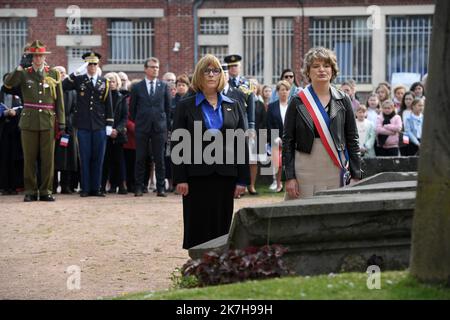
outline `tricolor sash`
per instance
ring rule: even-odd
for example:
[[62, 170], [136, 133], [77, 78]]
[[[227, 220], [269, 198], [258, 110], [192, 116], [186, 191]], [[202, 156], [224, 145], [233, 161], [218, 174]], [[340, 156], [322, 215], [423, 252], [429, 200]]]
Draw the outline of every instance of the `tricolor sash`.
[[302, 101], [311, 117], [318, 132], [322, 142], [333, 163], [340, 169], [340, 185], [343, 186], [349, 183], [350, 176], [347, 167], [348, 157], [346, 150], [344, 153], [344, 159], [342, 159], [341, 153], [337, 149], [329, 129], [330, 125], [330, 118], [324, 107], [322, 105], [318, 97], [314, 91], [311, 85], [309, 85], [303, 89], [300, 89], [298, 95]]

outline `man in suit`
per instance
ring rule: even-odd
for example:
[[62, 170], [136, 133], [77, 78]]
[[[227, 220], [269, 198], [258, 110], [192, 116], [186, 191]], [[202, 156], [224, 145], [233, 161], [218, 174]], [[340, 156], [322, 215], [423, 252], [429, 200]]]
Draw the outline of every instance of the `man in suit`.
[[132, 88], [130, 102], [131, 118], [135, 123], [136, 156], [135, 173], [135, 183], [136, 185], [135, 196], [142, 196], [144, 185], [148, 184], [144, 181], [146, 161], [149, 154], [149, 150], [151, 147], [155, 164], [157, 184], [157, 196], [166, 197], [164, 180], [165, 178], [164, 155], [164, 151], [167, 138], [167, 131], [170, 130], [170, 121], [169, 117], [171, 102], [171, 97], [169, 89], [167, 85], [164, 81], [158, 80], [159, 68], [159, 59], [152, 57], [145, 62], [144, 69], [146, 75], [144, 79]]
[[98, 66], [101, 55], [95, 52], [87, 52], [82, 57], [85, 62], [77, 71], [63, 81], [64, 90], [77, 90], [76, 105], [73, 118], [73, 127], [77, 129], [77, 136], [79, 144], [79, 148], [81, 169], [81, 197], [93, 196], [104, 197], [105, 195], [101, 190], [101, 177], [106, 144], [106, 136], [111, 134], [114, 120], [111, 94], [108, 80], [98, 75]]
[[[19, 85], [23, 96], [24, 108], [21, 114], [19, 125], [21, 132], [21, 138], [24, 156], [24, 166], [25, 202], [37, 201], [39, 196], [39, 201], [55, 201], [52, 195], [54, 167], [54, 146], [55, 126], [57, 122], [60, 130], [65, 130], [65, 120], [63, 94], [59, 72], [45, 64], [46, 55], [50, 54], [42, 42], [35, 40], [27, 50], [32, 56], [32, 66], [24, 69], [20, 64], [5, 80], [5, 87], [9, 89]], [[39, 156], [41, 161], [41, 185], [37, 187], [36, 166]]]

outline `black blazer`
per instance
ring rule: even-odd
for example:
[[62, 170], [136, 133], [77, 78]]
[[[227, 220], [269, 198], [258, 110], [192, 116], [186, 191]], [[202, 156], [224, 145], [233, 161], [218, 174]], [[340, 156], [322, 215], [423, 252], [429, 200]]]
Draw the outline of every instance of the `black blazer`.
[[76, 90], [77, 94], [75, 108], [73, 112], [73, 126], [79, 129], [88, 130], [97, 130], [104, 129], [106, 125], [112, 126], [114, 122], [111, 95], [111, 91], [109, 87], [109, 80], [102, 77], [98, 76], [95, 86], [86, 74], [78, 76], [76, 76], [73, 73], [62, 82], [64, 91], [71, 90]]
[[113, 128], [118, 131], [118, 136], [114, 139], [111, 140], [115, 143], [123, 144], [127, 142], [126, 127], [127, 122], [128, 118], [128, 105], [127, 101], [126, 96], [122, 95], [119, 91], [112, 91], [113, 104], [114, 116], [114, 123]]
[[[283, 131], [283, 123], [280, 110], [280, 104], [279, 100], [276, 100], [268, 105], [267, 118], [267, 119], [268, 138], [271, 145], [274, 143], [275, 138], [280, 137], [282, 137]], [[273, 129], [278, 129], [278, 135], [274, 135], [272, 138], [272, 130], [275, 130]], [[286, 116], [287, 118], [287, 113]]]
[[169, 89], [166, 83], [156, 79], [155, 92], [152, 97], [149, 96], [147, 88], [146, 79], [133, 86], [130, 97], [130, 112], [131, 118], [135, 123], [135, 127], [136, 133], [142, 133], [146, 134], [167, 132], [170, 128], [170, 121], [171, 97]]
[[[330, 115], [330, 132], [337, 149], [340, 151], [347, 149], [349, 156], [349, 167], [352, 178], [361, 179], [362, 175], [361, 168], [361, 163], [357, 128], [350, 98], [343, 92], [331, 86]], [[314, 133], [314, 123], [309, 113], [300, 98], [297, 96], [292, 98], [287, 110], [283, 134], [283, 162], [287, 180], [295, 177], [295, 150], [307, 153], [311, 152], [315, 136]]]
[[[232, 144], [234, 148], [234, 164], [226, 164], [227, 144], [226, 134], [225, 129], [240, 129], [245, 130], [244, 121], [244, 115], [237, 102], [230, 103], [225, 101], [222, 102], [223, 124], [221, 130], [223, 137], [223, 164], [209, 164], [205, 163], [203, 157], [200, 164], [194, 164], [194, 121], [201, 121], [202, 136], [207, 129], [206, 128], [201, 106], [195, 106], [196, 95], [192, 95], [179, 101], [176, 107], [174, 118], [172, 138], [172, 150], [173, 152], [179, 142], [173, 139], [177, 134], [177, 129], [185, 129], [190, 133], [191, 143], [191, 152], [190, 163], [173, 164], [173, 176], [174, 184], [182, 183], [186, 183], [189, 177], [196, 176], [206, 176], [216, 173], [223, 176], [232, 176], [237, 178], [237, 182], [247, 185], [250, 183], [250, 178], [248, 162], [248, 146], [246, 138], [243, 148], [238, 150], [236, 140]], [[242, 155], [243, 152], [245, 163], [241, 164], [237, 164], [238, 155]], [[212, 142], [207, 141], [202, 143], [202, 155], [204, 149]]]

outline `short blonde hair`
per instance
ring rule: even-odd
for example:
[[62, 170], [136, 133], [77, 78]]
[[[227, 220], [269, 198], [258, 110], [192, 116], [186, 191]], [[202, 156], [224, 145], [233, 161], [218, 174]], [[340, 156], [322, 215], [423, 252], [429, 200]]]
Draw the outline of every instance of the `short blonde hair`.
[[356, 112], [358, 112], [360, 111], [367, 112], [367, 107], [365, 105], [361, 104], [357, 107]]
[[337, 58], [335, 53], [331, 50], [324, 47], [316, 47], [311, 49], [305, 54], [302, 71], [305, 77], [311, 82], [309, 75], [310, 69], [315, 60], [324, 61], [330, 64], [332, 68], [332, 72], [331, 83], [338, 76], [339, 70], [337, 63]]
[[219, 82], [217, 89], [217, 93], [223, 91], [225, 84], [225, 76], [220, 62], [218, 58], [211, 54], [207, 54], [198, 61], [195, 68], [191, 84], [192, 88], [195, 92], [203, 91], [204, 84], [205, 80], [204, 71], [206, 69], [211, 65], [212, 67], [220, 69]]
[[104, 77], [109, 80], [111, 80], [111, 78], [113, 78], [117, 84], [117, 90], [121, 90], [120, 89], [122, 86], [122, 82], [119, 75], [115, 72], [110, 72], [106, 74], [105, 75]]
[[290, 83], [286, 80], [281, 80], [277, 83], [276, 87], [276, 91], [279, 91], [281, 89], [281, 85], [282, 86], [286, 87], [288, 91], [292, 88], [291, 87]]

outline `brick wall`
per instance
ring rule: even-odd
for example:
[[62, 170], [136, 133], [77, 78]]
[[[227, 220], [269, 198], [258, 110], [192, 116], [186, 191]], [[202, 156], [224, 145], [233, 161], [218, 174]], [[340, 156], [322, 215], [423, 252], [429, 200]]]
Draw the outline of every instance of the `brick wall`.
[[[0, 9], [5, 7], [16, 8], [38, 8], [38, 18], [28, 18], [29, 32], [29, 42], [38, 39], [44, 42], [53, 53], [47, 59], [50, 65], [67, 65], [67, 59], [65, 47], [56, 47], [56, 35], [66, 35], [66, 18], [55, 18], [55, 8], [64, 8], [75, 3], [81, 8], [164, 8], [164, 18], [154, 18], [154, 55], [160, 59], [161, 65], [160, 74], [170, 71], [177, 74], [184, 73], [192, 73], [194, 65], [194, 55], [193, 0], [154, 0], [150, 1], [140, 0], [115, 1], [97, 0], [67, 0], [38, 2], [34, 1], [26, 1], [0, 0]], [[205, 0], [200, 8], [218, 8], [299, 7], [299, 1], [295, 0]], [[303, 26], [301, 17], [294, 17], [294, 25], [295, 31], [294, 42], [293, 69], [299, 76], [302, 63], [302, 57], [309, 48], [308, 30], [309, 20], [306, 16], [303, 20]], [[383, 5], [432, 4], [433, 0], [418, 0], [414, 1], [386, 0], [377, 1], [361, 0], [346, 1], [328, 0], [303, 0], [304, 6], [353, 6], [357, 5], [366, 6], [373, 4]], [[103, 55], [102, 63], [107, 63], [109, 39], [107, 35], [108, 19], [104, 18], [93, 18], [93, 34], [102, 36], [102, 46], [94, 49]], [[130, 78], [143, 77], [142, 72], [129, 73]], [[173, 52], [175, 42], [181, 43], [179, 52]]]

